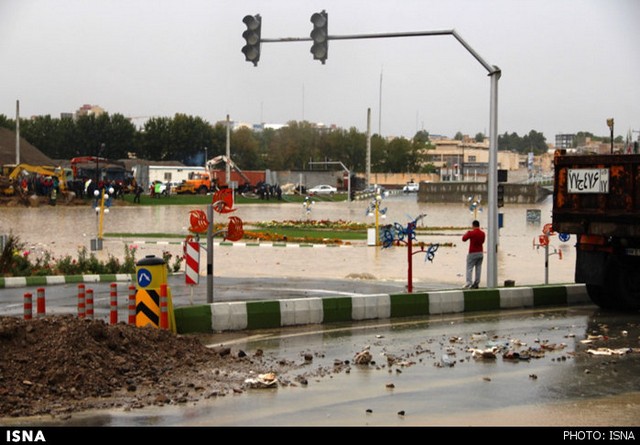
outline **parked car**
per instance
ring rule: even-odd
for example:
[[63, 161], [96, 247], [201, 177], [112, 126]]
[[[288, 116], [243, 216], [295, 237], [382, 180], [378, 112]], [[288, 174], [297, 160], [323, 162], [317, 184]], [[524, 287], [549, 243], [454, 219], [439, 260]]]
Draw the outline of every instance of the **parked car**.
[[332, 195], [337, 192], [337, 188], [329, 185], [318, 185], [310, 189], [308, 189], [308, 193], [312, 195], [316, 194], [319, 195]]
[[367, 194], [375, 193], [379, 192], [381, 195], [385, 195], [386, 191], [386, 190], [383, 186], [377, 185], [368, 185], [363, 191], [362, 189], [362, 193]]
[[419, 183], [411, 182], [407, 182], [405, 186], [403, 188], [403, 192], [406, 193], [417, 193], [419, 190]]

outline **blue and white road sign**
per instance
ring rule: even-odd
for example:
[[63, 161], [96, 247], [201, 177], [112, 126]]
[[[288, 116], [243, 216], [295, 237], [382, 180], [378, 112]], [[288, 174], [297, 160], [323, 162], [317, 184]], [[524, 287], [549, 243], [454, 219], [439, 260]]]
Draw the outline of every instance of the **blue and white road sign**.
[[144, 268], [140, 268], [137, 273], [137, 281], [139, 286], [144, 288], [148, 286], [152, 281], [152, 275], [150, 271], [148, 269]]

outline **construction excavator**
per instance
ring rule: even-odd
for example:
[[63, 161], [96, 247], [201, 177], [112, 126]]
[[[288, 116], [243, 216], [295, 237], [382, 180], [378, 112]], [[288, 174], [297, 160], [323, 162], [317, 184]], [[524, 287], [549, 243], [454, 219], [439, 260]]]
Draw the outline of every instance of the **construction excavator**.
[[27, 191], [22, 184], [22, 179], [26, 179], [34, 175], [46, 178], [57, 178], [57, 184], [59, 193], [65, 197], [70, 193], [66, 182], [70, 179], [67, 176], [67, 171], [61, 168], [36, 166], [22, 163], [15, 166], [3, 166], [2, 173], [0, 176], [0, 195], [9, 196], [22, 196], [26, 195]]

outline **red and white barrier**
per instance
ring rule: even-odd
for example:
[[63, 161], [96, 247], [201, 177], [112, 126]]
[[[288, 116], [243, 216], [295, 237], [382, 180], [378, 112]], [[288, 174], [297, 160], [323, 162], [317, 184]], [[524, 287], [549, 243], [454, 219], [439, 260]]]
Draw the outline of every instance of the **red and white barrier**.
[[185, 283], [188, 285], [197, 285], [199, 282], [200, 256], [200, 246], [199, 242], [186, 240], [184, 245], [185, 261]]
[[168, 306], [168, 292], [166, 284], [161, 284], [160, 291], [160, 329], [169, 329]]
[[93, 290], [91, 289], [87, 289], [86, 292], [86, 297], [85, 301], [86, 305], [86, 318], [91, 319], [95, 318], [94, 317], [94, 305], [93, 307], [94, 301]]
[[32, 318], [32, 294], [30, 293], [25, 293], [24, 295], [23, 316], [25, 320], [31, 320]]
[[136, 288], [133, 284], [129, 286], [128, 307], [128, 324], [136, 326]]
[[78, 285], [78, 304], [77, 302], [78, 316], [80, 318], [84, 318], [86, 317], [85, 294], [85, 285], [81, 283], [79, 284]]
[[117, 283], [111, 283], [110, 288], [110, 324], [117, 324], [118, 320], [118, 312], [117, 289]]
[[45, 294], [45, 289], [41, 287], [37, 289], [37, 309], [36, 313], [38, 318], [44, 317], [46, 315]]

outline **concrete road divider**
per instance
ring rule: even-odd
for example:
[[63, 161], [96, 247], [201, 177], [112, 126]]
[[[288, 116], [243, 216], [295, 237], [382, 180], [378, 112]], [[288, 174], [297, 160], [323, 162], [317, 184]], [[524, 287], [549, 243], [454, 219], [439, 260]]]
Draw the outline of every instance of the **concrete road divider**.
[[381, 294], [357, 296], [342, 296], [318, 298], [305, 298], [262, 301], [228, 302], [178, 307], [174, 309], [178, 333], [205, 333], [272, 328], [300, 325], [352, 321], [453, 313], [562, 305], [586, 304], [591, 302], [583, 284], [567, 284], [524, 287], [509, 287], [493, 289], [451, 290], [404, 294]]

